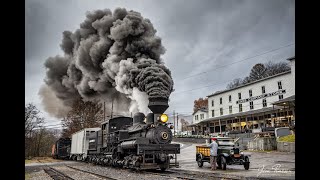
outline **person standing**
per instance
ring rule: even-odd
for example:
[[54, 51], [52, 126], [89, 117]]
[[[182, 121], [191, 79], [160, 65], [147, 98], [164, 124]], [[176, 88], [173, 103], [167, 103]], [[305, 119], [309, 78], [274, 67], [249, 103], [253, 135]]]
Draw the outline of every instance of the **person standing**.
[[218, 145], [216, 141], [218, 139], [214, 138], [211, 138], [212, 142], [207, 146], [210, 147], [210, 158], [211, 170], [216, 170], [216, 163], [217, 157]]

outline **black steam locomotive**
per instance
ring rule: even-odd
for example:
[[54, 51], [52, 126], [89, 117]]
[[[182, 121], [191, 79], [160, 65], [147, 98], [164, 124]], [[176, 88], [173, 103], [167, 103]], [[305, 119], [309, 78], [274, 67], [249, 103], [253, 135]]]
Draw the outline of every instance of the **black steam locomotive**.
[[71, 143], [71, 139], [69, 138], [59, 138], [52, 147], [52, 152], [51, 154], [54, 159], [68, 159], [70, 155]]
[[170, 167], [178, 167], [177, 156], [180, 152], [180, 144], [171, 144], [172, 138], [172, 134], [171, 130], [173, 127], [168, 124], [167, 125], [168, 117], [164, 112], [168, 107], [168, 100], [164, 99], [150, 99], [148, 107], [154, 113], [150, 113], [146, 116], [142, 113], [136, 113], [133, 118], [129, 117], [119, 117], [113, 118], [101, 125], [101, 130], [94, 132], [89, 135], [89, 145], [87, 155], [85, 159], [86, 161], [102, 165], [109, 165], [119, 167], [138, 169], [160, 169], [163, 171]]

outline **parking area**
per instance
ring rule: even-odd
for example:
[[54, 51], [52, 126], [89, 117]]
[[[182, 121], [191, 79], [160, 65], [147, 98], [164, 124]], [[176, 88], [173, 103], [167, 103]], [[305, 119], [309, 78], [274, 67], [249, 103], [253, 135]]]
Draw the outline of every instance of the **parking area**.
[[207, 173], [216, 173], [228, 175], [232, 175], [250, 178], [250, 177], [255, 178], [259, 177], [263, 178], [278, 179], [295, 179], [295, 153], [290, 153], [273, 151], [267, 152], [262, 152], [244, 151], [244, 153], [250, 155], [250, 169], [246, 171], [242, 165], [228, 165], [226, 170], [222, 170], [210, 171], [210, 164], [205, 162], [202, 168], [197, 166], [196, 159], [196, 146], [200, 144], [186, 144], [184, 143], [181, 148], [181, 152], [178, 156], [178, 160], [180, 164], [180, 168], [178, 169], [193, 171], [199, 171]]

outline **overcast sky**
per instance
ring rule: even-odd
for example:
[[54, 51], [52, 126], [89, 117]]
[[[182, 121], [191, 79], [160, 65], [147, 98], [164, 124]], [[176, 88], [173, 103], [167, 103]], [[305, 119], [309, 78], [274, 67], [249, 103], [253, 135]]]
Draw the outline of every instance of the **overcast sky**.
[[175, 92], [171, 94], [169, 103], [170, 107], [167, 111], [169, 115], [174, 110], [180, 114], [192, 114], [193, 100], [209, 95], [216, 91], [225, 89], [226, 85], [235, 78], [247, 76], [252, 66], [257, 63], [264, 63], [269, 61], [278, 62], [286, 62], [286, 59], [295, 55], [295, 1], [291, 0], [179, 0], [172, 1], [132, 0], [127, 1], [115, 0], [69, 0], [65, 1], [53, 0], [26, 0], [25, 13], [25, 103], [32, 102], [40, 109], [48, 124], [56, 124], [60, 121], [44, 112], [38, 92], [40, 87], [44, 83], [45, 73], [44, 62], [49, 56], [63, 55], [60, 45], [62, 38], [62, 31], [67, 30], [74, 31], [85, 18], [86, 11], [109, 8], [112, 12], [117, 6], [140, 12], [144, 18], [150, 19], [157, 31], [157, 35], [162, 38], [163, 45], [166, 49], [166, 53], [162, 57], [166, 66], [172, 71]]

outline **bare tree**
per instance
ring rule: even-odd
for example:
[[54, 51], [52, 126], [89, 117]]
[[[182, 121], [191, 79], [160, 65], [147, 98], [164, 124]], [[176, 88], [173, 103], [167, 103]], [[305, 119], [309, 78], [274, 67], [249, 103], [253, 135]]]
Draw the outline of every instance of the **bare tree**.
[[85, 102], [81, 100], [76, 100], [73, 105], [71, 110], [68, 114], [62, 121], [63, 127], [66, 127], [65, 128], [62, 133], [63, 138], [64, 137], [70, 137], [73, 133], [85, 128], [99, 127], [100, 124], [103, 119], [103, 108], [102, 104], [97, 101], [89, 101]]
[[227, 85], [227, 89], [229, 89], [237, 87], [254, 81], [264, 78], [281, 73], [290, 70], [290, 67], [288, 63], [282, 62], [277, 63], [273, 63], [270, 61], [267, 63], [263, 64], [259, 63], [253, 66], [250, 72], [249, 76], [248, 76], [241, 80], [240, 78], [235, 79], [230, 83]]
[[277, 74], [287, 71], [291, 70], [290, 69], [290, 67], [288, 63], [282, 62], [276, 63], [272, 63], [270, 60], [269, 62], [265, 64], [266, 70], [266, 72], [267, 76], [271, 76]]
[[25, 137], [27, 137], [33, 130], [35, 128], [39, 126], [43, 123], [44, 120], [45, 119], [39, 116], [40, 111], [36, 108], [36, 106], [31, 103], [28, 103], [25, 107]]
[[259, 63], [255, 65], [254, 64], [253, 68], [252, 68], [250, 73], [249, 76], [250, 81], [254, 81], [267, 77], [267, 73], [266, 75], [267, 70], [263, 64]]
[[227, 89], [231, 89], [239, 86], [242, 85], [242, 79], [241, 78], [237, 78], [235, 79], [227, 85]]
[[25, 158], [37, 156], [46, 156], [50, 155], [51, 151], [51, 147], [57, 139], [57, 137], [55, 137], [55, 134], [47, 129], [45, 129], [42, 125], [44, 122], [44, 118], [39, 115], [40, 111], [36, 108], [36, 106], [31, 103], [28, 103], [25, 107]]

